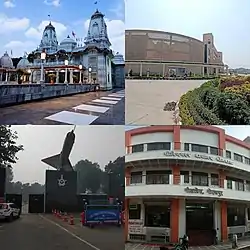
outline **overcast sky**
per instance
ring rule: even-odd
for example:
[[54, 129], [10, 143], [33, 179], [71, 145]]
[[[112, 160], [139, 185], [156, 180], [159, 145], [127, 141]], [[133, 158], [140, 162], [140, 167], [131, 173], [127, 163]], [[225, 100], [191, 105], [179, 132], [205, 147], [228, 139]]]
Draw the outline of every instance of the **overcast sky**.
[[218, 51], [223, 51], [224, 62], [233, 68], [240, 67], [245, 67], [250, 68], [250, 34], [249, 29], [250, 17], [249, 13], [250, 9], [250, 0], [208, 0], [148, 0], [125, 0], [125, 25], [126, 29], [148, 29], [159, 30], [187, 35], [202, 40], [203, 33], [213, 33], [215, 45]]
[[[24, 151], [18, 153], [19, 160], [13, 165], [14, 177], [14, 181], [30, 182], [31, 183], [36, 182], [45, 183], [45, 171], [49, 167], [41, 161], [41, 159], [60, 153], [61, 151], [65, 136], [74, 126], [44, 126], [46, 125], [38, 126], [31, 126], [12, 126], [12, 129], [16, 131], [19, 137], [17, 143], [24, 145]], [[70, 159], [73, 166], [80, 160], [87, 159], [94, 162], [98, 162], [102, 168], [110, 161], [114, 160], [120, 156], [124, 156], [125, 151], [124, 146], [125, 141], [124, 136], [124, 126], [77, 126], [75, 130], [76, 139], [71, 154]]]

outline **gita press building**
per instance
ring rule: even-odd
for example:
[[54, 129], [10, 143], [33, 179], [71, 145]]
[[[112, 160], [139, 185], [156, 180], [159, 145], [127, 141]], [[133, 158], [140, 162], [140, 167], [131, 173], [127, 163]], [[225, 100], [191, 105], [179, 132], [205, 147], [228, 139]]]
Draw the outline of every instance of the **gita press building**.
[[191, 245], [212, 245], [216, 234], [219, 241], [225, 241], [236, 233], [239, 237], [250, 234], [250, 146], [247, 139], [243, 141], [225, 134], [223, 129], [212, 126], [152, 126], [133, 129], [126, 132], [126, 152], [125, 223], [125, 235], [127, 241], [152, 242], [176, 242], [185, 234], [189, 235]]

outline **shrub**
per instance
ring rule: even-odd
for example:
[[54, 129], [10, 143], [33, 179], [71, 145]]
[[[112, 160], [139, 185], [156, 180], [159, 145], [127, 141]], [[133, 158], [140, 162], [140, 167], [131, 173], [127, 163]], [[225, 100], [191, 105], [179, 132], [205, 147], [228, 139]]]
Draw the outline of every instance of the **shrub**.
[[249, 93], [250, 95], [250, 84], [247, 80], [245, 83], [239, 86], [226, 87], [224, 90], [226, 92], [230, 92], [238, 94], [244, 97], [245, 98]]
[[195, 124], [194, 120], [189, 111], [188, 106], [189, 101], [190, 97], [191, 91], [189, 91], [180, 98], [179, 105], [180, 116], [181, 118], [182, 124], [187, 125], [195, 125]]
[[220, 84], [220, 89], [223, 90], [227, 87], [230, 87], [244, 84], [245, 82], [244, 78], [242, 77], [224, 77], [226, 78], [222, 78]]
[[[203, 104], [200, 99], [199, 93], [200, 91], [200, 89], [195, 89], [192, 94], [190, 105], [192, 105], [193, 111], [191, 112], [190, 110], [190, 113], [194, 114], [196, 118], [198, 113], [201, 119], [197, 120], [194, 118], [198, 125], [206, 125], [204, 124], [215, 125], [213, 124], [219, 125], [226, 124], [220, 120], [214, 113], [205, 106]], [[194, 113], [194, 109], [195, 111], [197, 114], [195, 114]]]
[[179, 105], [181, 118], [184, 125], [203, 125], [224, 124], [220, 119], [207, 108], [204, 106], [200, 99], [199, 94], [199, 89], [195, 89], [194, 91], [190, 91], [181, 97]]
[[218, 116], [229, 124], [234, 125], [245, 125], [250, 124], [250, 108], [248, 103], [247, 100], [243, 99], [242, 100], [242, 96], [236, 93], [230, 92], [222, 92], [217, 101], [218, 109]]

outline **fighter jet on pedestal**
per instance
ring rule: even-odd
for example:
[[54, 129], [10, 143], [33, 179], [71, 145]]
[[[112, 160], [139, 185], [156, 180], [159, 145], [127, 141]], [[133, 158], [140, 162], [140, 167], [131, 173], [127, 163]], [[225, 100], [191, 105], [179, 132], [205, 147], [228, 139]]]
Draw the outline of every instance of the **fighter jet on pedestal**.
[[68, 132], [65, 138], [63, 145], [63, 147], [60, 154], [55, 155], [41, 160], [43, 162], [58, 170], [69, 171], [74, 171], [70, 161], [69, 158], [69, 156], [70, 154], [75, 141], [75, 132], [74, 134], [75, 126], [74, 129], [72, 131]]

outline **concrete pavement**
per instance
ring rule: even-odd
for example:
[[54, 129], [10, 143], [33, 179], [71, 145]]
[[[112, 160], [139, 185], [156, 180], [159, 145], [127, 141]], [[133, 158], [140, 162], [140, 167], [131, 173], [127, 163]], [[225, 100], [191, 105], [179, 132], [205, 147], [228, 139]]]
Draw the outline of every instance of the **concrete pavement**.
[[[22, 215], [22, 217], [12, 223], [2, 223], [0, 227], [0, 244], [3, 249], [37, 250], [54, 250], [58, 249], [63, 250], [115, 250], [124, 249], [123, 237], [118, 238], [118, 234], [122, 235], [121, 231], [116, 233], [108, 231], [108, 233], [95, 231], [95, 229], [88, 232], [86, 230], [82, 232], [78, 226], [71, 226], [65, 223], [62, 226], [60, 223], [54, 221], [48, 216], [43, 216], [32, 214]], [[120, 243], [118, 239], [121, 239]]]
[[74, 223], [75, 221], [75, 225], [70, 225], [62, 220], [57, 218], [52, 215], [43, 215], [45, 218], [59, 225], [73, 233], [79, 237], [87, 241], [97, 247], [98, 249], [103, 250], [123, 250], [124, 248], [124, 232], [122, 227], [112, 226], [104, 227], [106, 226], [101, 226], [91, 229], [87, 227], [82, 227], [80, 222], [80, 218], [75, 218]]
[[124, 125], [125, 121], [125, 115], [124, 90], [115, 90], [117, 91], [99, 92], [93, 92], [69, 96], [28, 103], [7, 107], [0, 108], [0, 124], [5, 125], [25, 125], [29, 124], [36, 125], [61, 125], [65, 124], [84, 125]]
[[164, 111], [163, 109], [166, 103], [172, 101], [178, 101], [182, 95], [191, 90], [198, 87], [208, 80], [126, 80], [125, 88], [126, 90], [125, 118], [126, 125], [170, 125], [174, 124], [172, 111]]

